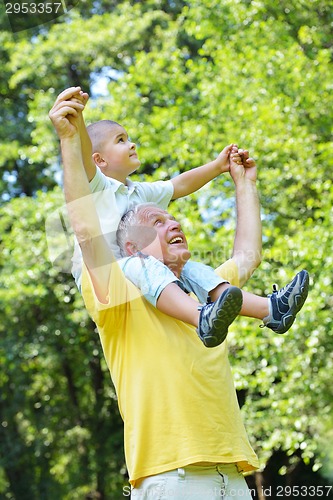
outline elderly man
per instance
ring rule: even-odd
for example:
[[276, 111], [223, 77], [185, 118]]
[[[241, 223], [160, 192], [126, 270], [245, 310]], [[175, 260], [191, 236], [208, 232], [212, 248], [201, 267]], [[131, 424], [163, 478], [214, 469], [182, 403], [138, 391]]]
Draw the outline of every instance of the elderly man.
[[[248, 440], [241, 417], [229, 363], [226, 342], [208, 350], [200, 340], [194, 327], [161, 312], [150, 304], [132, 282], [126, 279], [102, 233], [82, 161], [80, 137], [78, 132], [77, 115], [80, 103], [67, 101], [61, 104], [51, 118], [61, 141], [64, 170], [64, 188], [71, 223], [82, 250], [84, 264], [82, 280], [82, 293], [88, 311], [97, 325], [105, 356], [118, 397], [119, 409], [124, 422], [125, 456], [134, 498], [215, 500], [223, 498], [251, 498], [242, 473], [258, 468], [258, 460]], [[228, 280], [232, 286], [241, 287], [260, 262], [261, 240], [260, 212], [256, 186], [256, 167], [247, 169], [231, 161], [231, 174], [235, 184], [237, 205], [237, 227], [232, 258], [215, 271]], [[178, 222], [165, 211], [149, 204], [135, 209], [134, 220], [129, 216], [122, 221], [122, 229], [144, 224], [148, 229], [140, 232], [140, 252], [158, 257], [177, 275], [190, 255], [185, 237]], [[130, 255], [136, 242], [132, 236], [123, 240], [123, 248]], [[177, 243], [169, 234], [177, 234]]]

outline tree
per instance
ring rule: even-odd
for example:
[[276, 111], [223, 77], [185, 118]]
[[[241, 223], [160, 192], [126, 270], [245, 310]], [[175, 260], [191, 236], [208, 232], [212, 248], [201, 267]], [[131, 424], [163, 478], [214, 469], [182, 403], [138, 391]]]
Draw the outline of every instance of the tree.
[[[68, 498], [81, 498], [90, 492], [99, 491], [102, 498], [112, 498], [113, 492], [120, 488], [124, 479], [121, 423], [115, 396], [94, 326], [86, 314], [81, 299], [68, 275], [60, 273], [49, 263], [45, 229], [45, 215], [56, 208], [63, 199], [58, 189], [48, 194], [39, 193], [35, 199], [29, 197], [12, 200], [2, 208], [1, 224], [2, 244], [0, 302], [1, 331], [0, 354], [2, 369], [0, 381], [1, 439], [1, 466], [7, 478], [5, 483], [15, 498], [25, 499]], [[6, 491], [3, 483], [1, 491]]]
[[[39, 27], [33, 37], [23, 32], [14, 37], [7, 31], [1, 32], [4, 70], [1, 76], [2, 109], [0, 158], [3, 171], [1, 190], [6, 196], [33, 195], [41, 188], [50, 194], [38, 194], [46, 215], [59, 202], [57, 191], [52, 192], [59, 171], [58, 144], [46, 115], [57, 93], [67, 86], [79, 83], [93, 95], [85, 113], [88, 121], [109, 117], [123, 123], [138, 145], [142, 166], [136, 178], [163, 179], [208, 161], [230, 142], [248, 147], [258, 160], [264, 232], [264, 260], [247, 288], [260, 294], [270, 293], [271, 283], [285, 284], [302, 266], [311, 272], [310, 297], [292, 329], [286, 336], [273, 336], [258, 327], [257, 321], [237, 319], [228, 338], [237, 388], [247, 429], [262, 461], [262, 475], [257, 475], [258, 485], [300, 484], [294, 474], [313, 484], [326, 485], [324, 477], [310, 474], [323, 464], [327, 475], [332, 463], [325, 440], [332, 418], [332, 392], [329, 380], [332, 364], [332, 241], [330, 237], [332, 212], [332, 41], [331, 32], [332, 12], [329, 3], [323, 0], [308, 2], [266, 2], [196, 0], [187, 2], [116, 2], [108, 12], [104, 3], [79, 5], [65, 17], [46, 27]], [[14, 402], [11, 382], [2, 379], [6, 399], [6, 422], [12, 422], [10, 438], [23, 451], [19, 456], [56, 491], [67, 492], [69, 487], [106, 490], [98, 481], [95, 440], [105, 444], [102, 461], [115, 456], [111, 471], [117, 471], [114, 492], [121, 482], [121, 427], [114, 399], [105, 397], [111, 389], [96, 342], [91, 340], [92, 327], [68, 276], [60, 275], [45, 260], [45, 243], [39, 257], [20, 251], [16, 241], [31, 241], [35, 230], [41, 239], [43, 215], [33, 224], [36, 198], [13, 200], [2, 208], [2, 244], [5, 251], [1, 264], [3, 329], [10, 332], [0, 352], [17, 387], [22, 387]], [[172, 203], [172, 212], [181, 216], [196, 258], [214, 266], [230, 254], [234, 223], [233, 193], [227, 176], [223, 176], [189, 198]], [[99, 433], [92, 435], [94, 408], [88, 409], [88, 398], [97, 399], [90, 362], [97, 371], [96, 380], [103, 380], [103, 423], [98, 424], [113, 436], [108, 419], [115, 419], [116, 449]], [[56, 376], [44, 384], [52, 392], [54, 403], [46, 412], [30, 408], [52, 364]], [[66, 437], [43, 448], [39, 430], [46, 428], [47, 411], [53, 414], [49, 434], [66, 429]], [[42, 414], [29, 435], [26, 421], [17, 415], [26, 407], [29, 415]], [[32, 458], [38, 444], [43, 450], [43, 475]], [[22, 372], [21, 352], [38, 352], [25, 364], [27, 372]], [[107, 93], [97, 93], [96, 80], [108, 81]], [[54, 335], [37, 334], [44, 323]], [[87, 414], [82, 424], [73, 418], [79, 413]], [[78, 465], [86, 472], [87, 482], [78, 472]], [[66, 472], [64, 484], [58, 484], [61, 473]], [[69, 387], [67, 399], [61, 400], [65, 387]], [[82, 366], [88, 358], [88, 376]], [[10, 366], [8, 353], [16, 353]], [[69, 406], [72, 410], [69, 419], [64, 417]], [[44, 346], [38, 336], [48, 338]], [[38, 489], [38, 478], [30, 487]], [[11, 464], [18, 465], [17, 453]], [[22, 214], [14, 224], [14, 214]], [[74, 359], [83, 360], [79, 368]], [[37, 371], [41, 381], [34, 381]]]

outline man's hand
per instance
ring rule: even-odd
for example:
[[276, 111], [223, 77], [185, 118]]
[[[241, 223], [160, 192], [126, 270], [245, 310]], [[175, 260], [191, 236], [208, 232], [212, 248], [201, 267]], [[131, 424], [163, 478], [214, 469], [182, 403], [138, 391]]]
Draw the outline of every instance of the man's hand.
[[85, 105], [81, 102], [86, 98], [81, 95], [81, 87], [72, 87], [62, 92], [57, 98], [52, 108], [49, 113], [49, 117], [55, 128], [60, 140], [72, 137], [78, 133], [79, 123], [79, 113], [83, 110]]
[[257, 178], [257, 170], [255, 161], [253, 158], [249, 158], [249, 152], [246, 150], [238, 149], [238, 146], [233, 145], [230, 155], [230, 172], [231, 176], [235, 182], [239, 179], [244, 178], [255, 182]]

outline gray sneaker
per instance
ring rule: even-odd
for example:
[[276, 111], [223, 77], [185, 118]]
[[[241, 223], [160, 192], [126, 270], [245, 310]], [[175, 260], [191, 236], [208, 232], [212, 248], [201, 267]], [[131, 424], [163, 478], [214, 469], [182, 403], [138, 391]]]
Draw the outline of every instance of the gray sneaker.
[[275, 332], [281, 334], [285, 333], [292, 325], [295, 320], [297, 314], [302, 307], [308, 295], [309, 281], [309, 275], [307, 271], [303, 270], [297, 274], [292, 281], [283, 288], [279, 290], [277, 289], [277, 285], [273, 285], [273, 294], [268, 295], [269, 301], [269, 315], [263, 319], [263, 323], [262, 327], [267, 327], [271, 329]]
[[239, 313], [241, 309], [243, 300], [241, 291], [238, 287], [231, 286], [223, 292], [215, 302], [205, 304], [201, 309], [197, 331], [199, 337], [206, 347], [215, 347], [221, 344], [225, 339], [227, 335], [229, 325], [232, 323]]

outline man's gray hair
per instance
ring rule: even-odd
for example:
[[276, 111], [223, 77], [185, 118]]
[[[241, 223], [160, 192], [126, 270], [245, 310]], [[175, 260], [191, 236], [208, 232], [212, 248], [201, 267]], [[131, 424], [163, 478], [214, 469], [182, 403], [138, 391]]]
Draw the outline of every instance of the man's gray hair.
[[159, 206], [154, 203], [149, 202], [136, 205], [127, 211], [122, 217], [119, 223], [118, 228], [116, 234], [117, 243], [120, 249], [121, 255], [124, 257], [129, 255], [126, 249], [126, 243], [130, 241], [131, 242], [137, 242], [138, 239], [140, 239], [140, 232], [143, 230], [139, 228], [142, 226], [142, 219], [141, 212], [145, 209], [150, 207], [153, 208]]

